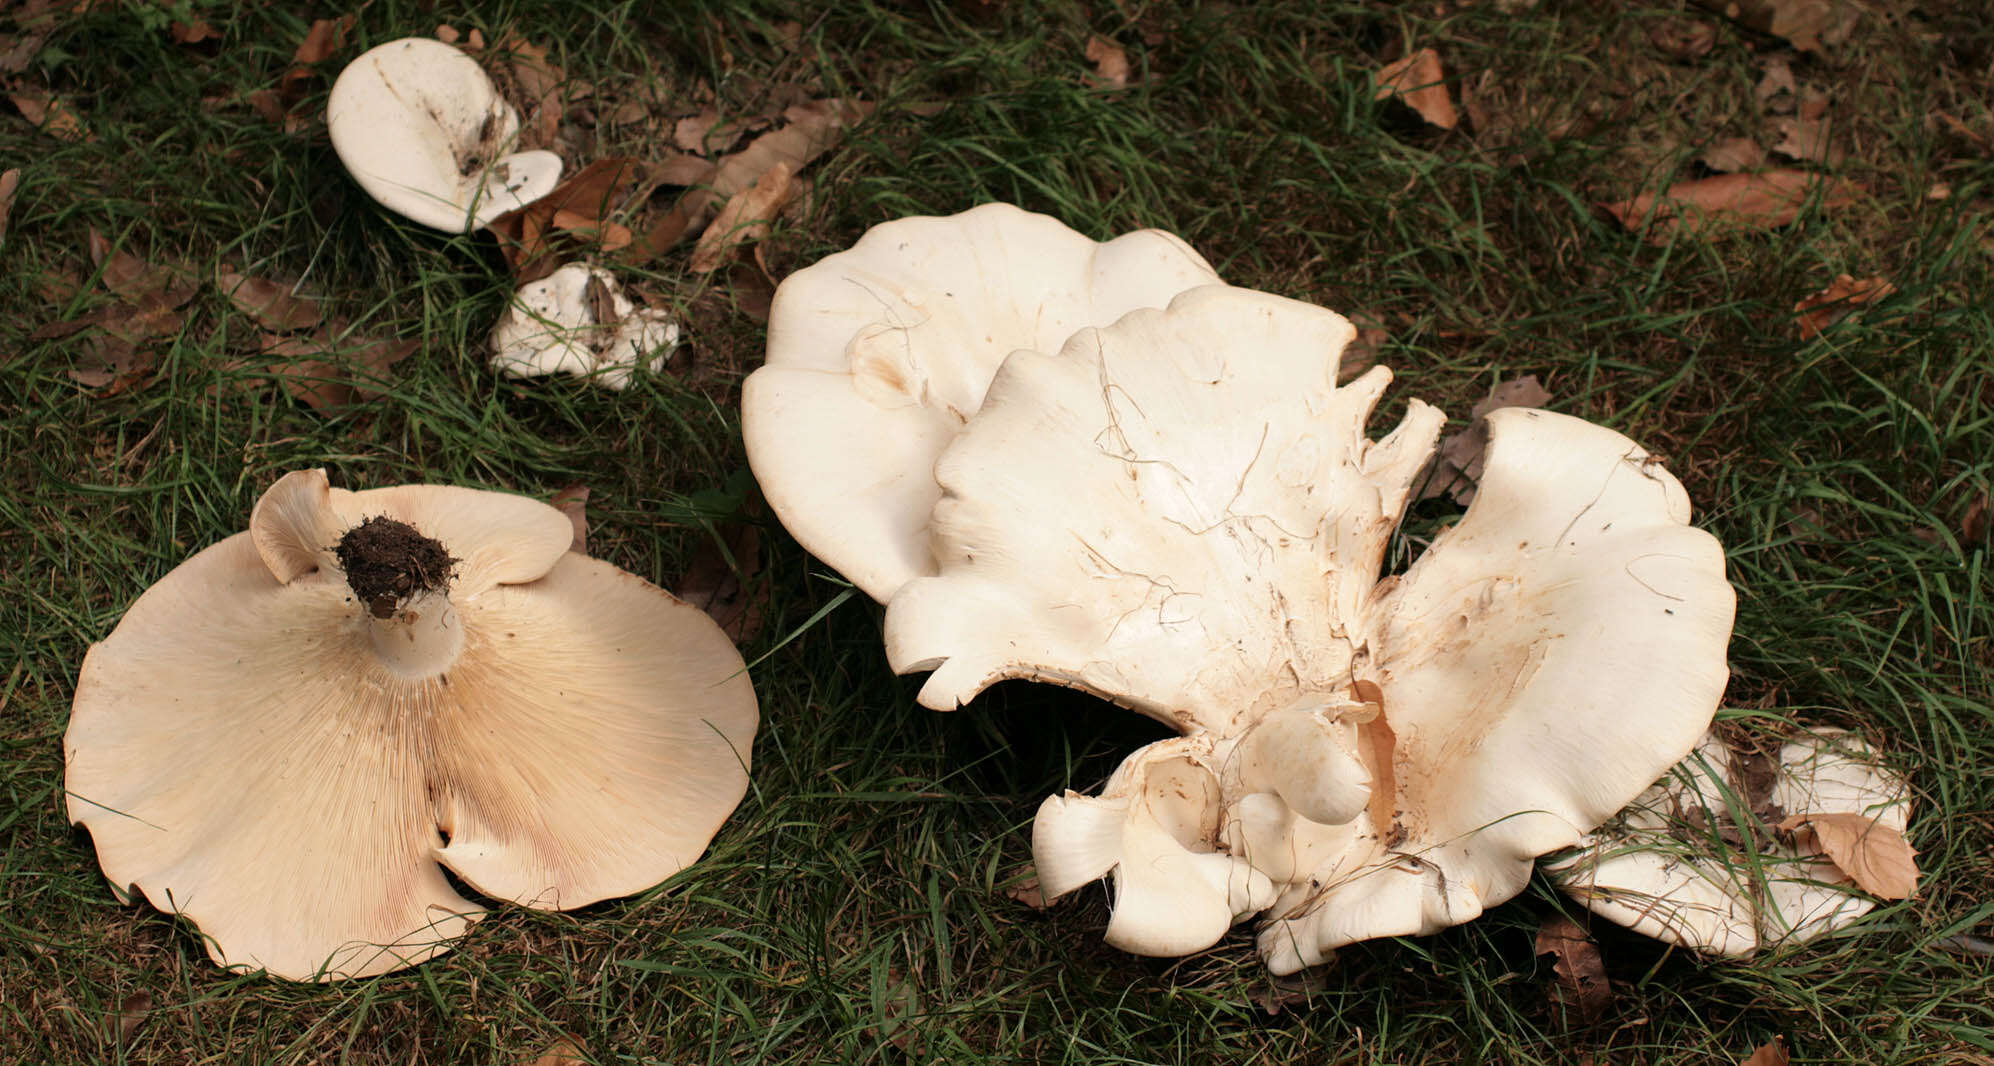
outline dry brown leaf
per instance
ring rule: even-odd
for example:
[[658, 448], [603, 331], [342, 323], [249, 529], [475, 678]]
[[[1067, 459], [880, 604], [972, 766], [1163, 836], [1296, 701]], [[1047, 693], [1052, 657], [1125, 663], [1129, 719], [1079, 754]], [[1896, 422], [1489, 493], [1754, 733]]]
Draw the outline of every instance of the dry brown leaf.
[[692, 154], [674, 153], [652, 164], [651, 178], [661, 184], [676, 186], [691, 186], [705, 183], [712, 180], [718, 169], [715, 163]]
[[1294, 974], [1280, 977], [1267, 975], [1267, 986], [1251, 995], [1253, 1000], [1268, 1016], [1278, 1016], [1289, 1008], [1306, 1005], [1316, 996], [1326, 992], [1330, 986], [1327, 967], [1310, 967]]
[[711, 536], [695, 551], [678, 586], [678, 597], [706, 612], [736, 644], [746, 643], [761, 630], [770, 594], [767, 581], [758, 581], [760, 532], [757, 526], [749, 523], [719, 523]]
[[1678, 183], [1659, 195], [1650, 192], [1605, 207], [1625, 228], [1636, 231], [1652, 221], [1647, 239], [1654, 243], [1666, 243], [1677, 231], [1714, 238], [1756, 229], [1776, 228], [1794, 222], [1804, 207], [1818, 197], [1822, 207], [1832, 209], [1853, 204], [1861, 190], [1851, 182], [1791, 169], [1778, 169], [1745, 174], [1729, 174]]
[[1598, 1017], [1612, 1003], [1613, 991], [1597, 946], [1587, 933], [1568, 918], [1561, 915], [1551, 915], [1544, 920], [1536, 939], [1535, 950], [1538, 955], [1553, 955], [1555, 976], [1554, 999], [1578, 1011], [1582, 1019], [1589, 1021]]
[[558, 209], [554, 213], [548, 223], [552, 228], [575, 234], [597, 243], [604, 252], [615, 252], [631, 244], [634, 237], [629, 228], [618, 223], [606, 221], [567, 209]]
[[294, 53], [293, 60], [299, 64], [316, 64], [331, 58], [343, 43], [346, 35], [355, 22], [355, 16], [350, 14], [337, 19], [318, 19], [313, 22], [304, 39]]
[[1893, 293], [1895, 287], [1881, 276], [1858, 281], [1848, 274], [1841, 274], [1825, 288], [1797, 302], [1793, 309], [1798, 315], [1800, 337], [1804, 340], [1813, 339], [1866, 304]]
[[1740, 1066], [1790, 1066], [1790, 1055], [1781, 1038], [1775, 1037], [1773, 1041], [1755, 1050]]
[[0, 241], [4, 241], [12, 208], [20, 183], [22, 175], [21, 168], [11, 168], [0, 174]]
[[288, 332], [309, 329], [324, 320], [323, 312], [316, 300], [296, 294], [294, 286], [263, 278], [243, 275], [226, 268], [217, 268], [216, 285], [236, 309], [251, 318], [267, 331]]
[[461, 33], [448, 23], [438, 25], [432, 35], [438, 40], [448, 44], [456, 44], [461, 38]]
[[499, 239], [501, 250], [521, 284], [543, 277], [557, 266], [548, 241], [550, 229], [574, 232], [620, 248], [632, 242], [631, 230], [621, 224], [604, 222], [622, 207], [632, 191], [647, 178], [648, 168], [641, 161], [623, 156], [594, 161], [558, 184], [546, 197], [495, 218], [488, 228]]
[[1885, 900], [1909, 898], [1915, 891], [1919, 874], [1914, 857], [1916, 853], [1902, 834], [1869, 816], [1855, 813], [1805, 813], [1791, 814], [1777, 825], [1782, 831], [1791, 831], [1804, 826], [1811, 831], [1811, 840], [1804, 834], [1796, 837], [1796, 842], [1816, 849], [1866, 892]]
[[672, 138], [673, 145], [682, 151], [702, 154], [710, 149], [706, 142], [709, 132], [721, 121], [717, 109], [706, 107], [696, 114], [679, 118], [674, 122]]
[[1986, 490], [1982, 490], [1976, 499], [1968, 505], [1961, 520], [1960, 527], [1962, 538], [1969, 548], [1988, 537], [1990, 528], [1994, 528], [1994, 499]]
[[1855, 4], [1849, 0], [1696, 0], [1697, 4], [1759, 32], [1784, 38], [1799, 51], [1823, 52], [1825, 46], [1839, 45], [1850, 36], [1859, 13]]
[[1485, 452], [1489, 439], [1483, 417], [1492, 410], [1511, 407], [1539, 408], [1553, 398], [1534, 374], [1500, 383], [1471, 409], [1469, 426], [1446, 437], [1441, 444], [1430, 474], [1421, 488], [1419, 499], [1431, 499], [1446, 493], [1463, 506], [1473, 503], [1478, 481], [1485, 469]]
[[1089, 84], [1098, 88], [1121, 89], [1126, 88], [1130, 82], [1131, 68], [1124, 50], [1118, 45], [1098, 35], [1090, 35], [1085, 47], [1085, 58], [1095, 66], [1094, 73], [1086, 78]]
[[561, 1037], [529, 1059], [521, 1061], [521, 1066], [591, 1066], [579, 1042], [569, 1037]]
[[1763, 166], [1767, 157], [1766, 151], [1756, 140], [1746, 137], [1733, 137], [1714, 143], [1698, 156], [1698, 160], [1711, 170], [1721, 173], [1729, 173], [1755, 170]]
[[280, 76], [276, 87], [257, 90], [249, 94], [249, 103], [265, 120], [282, 127], [288, 132], [295, 132], [303, 126], [303, 121], [290, 113], [290, 108], [304, 96], [306, 84], [314, 73], [313, 66], [332, 57], [342, 46], [356, 19], [356, 15], [348, 14], [337, 19], [317, 19], [310, 26], [304, 39], [294, 51], [292, 65]]
[[83, 355], [69, 372], [71, 378], [88, 388], [105, 390], [105, 395], [114, 395], [131, 387], [149, 374], [157, 361], [151, 349], [104, 333], [86, 336], [79, 347]]
[[122, 999], [116, 1012], [107, 1019], [106, 1028], [114, 1043], [121, 1046], [129, 1043], [153, 1009], [154, 999], [150, 993], [139, 992]]
[[1704, 21], [1682, 18], [1668, 18], [1650, 28], [1648, 36], [1651, 43], [1659, 50], [1675, 59], [1684, 61], [1701, 58], [1709, 53], [1715, 45], [1717, 34], [1714, 26]]
[[586, 505], [590, 495], [588, 487], [580, 483], [560, 489], [550, 500], [550, 504], [569, 517], [573, 528], [573, 536], [569, 550], [586, 555], [588, 542], [588, 525], [586, 513]]
[[46, 92], [36, 90], [11, 92], [8, 96], [26, 119], [38, 129], [56, 138], [67, 141], [86, 141], [95, 139], [76, 114], [60, 99]]
[[1382, 321], [1363, 311], [1355, 311], [1347, 316], [1356, 330], [1356, 335], [1341, 353], [1337, 374], [1337, 383], [1341, 385], [1353, 379], [1376, 363], [1380, 350], [1390, 336]]
[[169, 27], [169, 35], [174, 42], [185, 45], [194, 45], [211, 40], [219, 40], [222, 35], [214, 26], [204, 20], [197, 20], [191, 23], [179, 21], [172, 22]]
[[1799, 91], [1797, 81], [1785, 56], [1775, 55], [1765, 59], [1762, 77], [1755, 86], [1754, 95], [1761, 109], [1777, 113], [1791, 112], [1796, 103]]
[[1830, 122], [1824, 118], [1808, 118], [1797, 115], [1775, 118], [1770, 125], [1783, 138], [1771, 149], [1774, 153], [1799, 161], [1830, 165], [1841, 163], [1846, 153], [1830, 140]]
[[1000, 892], [1007, 898], [1033, 909], [1042, 910], [1049, 905], [1033, 868], [1028, 865], [1014, 871], [1009, 880], [1010, 884]]
[[757, 137], [744, 148], [720, 159], [710, 189], [698, 190], [686, 197], [687, 214], [696, 220], [703, 217], [707, 208], [724, 202], [751, 185], [776, 164], [785, 163], [794, 174], [835, 144], [847, 128], [857, 124], [876, 111], [877, 103], [829, 97], [790, 107], [783, 112], [787, 125]]
[[732, 197], [702, 234], [692, 254], [688, 268], [696, 272], [710, 272], [718, 268], [739, 245], [765, 235], [776, 215], [792, 194], [793, 170], [785, 163], [777, 163], [748, 188]]
[[554, 144], [565, 107], [564, 95], [568, 79], [563, 69], [549, 59], [546, 49], [534, 45], [514, 33], [508, 33], [493, 46], [494, 58], [498, 61], [502, 78], [516, 87], [522, 118], [521, 144], [527, 147], [544, 148]]
[[1454, 129], [1460, 117], [1444, 81], [1445, 75], [1438, 53], [1431, 48], [1422, 48], [1380, 69], [1374, 76], [1375, 99], [1397, 98], [1413, 108], [1427, 123], [1442, 129]]
[[265, 334], [259, 339], [263, 353], [281, 361], [269, 364], [266, 370], [290, 395], [323, 413], [378, 398], [392, 366], [417, 350], [418, 341], [343, 337], [347, 324], [336, 319], [305, 336]]

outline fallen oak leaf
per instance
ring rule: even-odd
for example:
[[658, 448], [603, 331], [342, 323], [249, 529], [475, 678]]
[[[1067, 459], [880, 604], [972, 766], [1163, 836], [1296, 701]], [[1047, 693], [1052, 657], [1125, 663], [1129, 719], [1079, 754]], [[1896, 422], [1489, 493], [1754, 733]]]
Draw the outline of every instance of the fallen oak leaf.
[[787, 125], [759, 136], [741, 150], [721, 158], [709, 189], [696, 190], [685, 198], [686, 213], [696, 225], [714, 203], [723, 203], [756, 182], [761, 176], [778, 163], [786, 163], [794, 174], [837, 143], [846, 129], [863, 121], [878, 108], [875, 102], [828, 98], [791, 106], [783, 112]]
[[262, 352], [281, 361], [269, 364], [263, 372], [280, 383], [287, 393], [320, 412], [329, 412], [381, 397], [389, 368], [414, 352], [420, 343], [414, 340], [363, 339], [351, 344], [343, 343], [346, 323], [335, 320], [305, 336], [266, 334], [259, 339]]
[[737, 645], [749, 641], [761, 630], [769, 597], [768, 582], [754, 580], [759, 566], [759, 527], [749, 523], [717, 523], [711, 535], [693, 555], [675, 593], [679, 598], [705, 611]]
[[1773, 1041], [1755, 1050], [1740, 1066], [1790, 1066], [1790, 1055], [1781, 1038], [1775, 1037]]
[[1848, 274], [1840, 274], [1825, 288], [1794, 304], [1801, 340], [1810, 340], [1821, 335], [1826, 329], [1857, 312], [1861, 306], [1882, 298], [1896, 291], [1893, 285], [1881, 276], [1858, 281]]
[[1784, 38], [1798, 51], [1824, 52], [1824, 46], [1838, 45], [1849, 38], [1858, 15], [1857, 7], [1846, 0], [1694, 0], [1698, 5], [1758, 32]]
[[76, 142], [95, 139], [76, 114], [59, 98], [43, 91], [16, 91], [8, 95], [25, 119], [38, 129], [61, 140]]
[[696, 114], [679, 118], [674, 123], [671, 141], [681, 151], [702, 154], [710, 150], [707, 140], [709, 134], [720, 121], [721, 116], [715, 108], [708, 106]]
[[1830, 122], [1821, 116], [1812, 118], [1796, 115], [1780, 117], [1772, 122], [1772, 128], [1782, 135], [1782, 139], [1772, 148], [1772, 152], [1793, 160], [1829, 165], [1840, 163], [1846, 154], [1830, 138]]
[[614, 252], [630, 245], [634, 239], [631, 230], [622, 224], [606, 221], [566, 209], [560, 209], [555, 211], [549, 222], [553, 228], [578, 235], [599, 245], [603, 252]]
[[1754, 139], [1746, 137], [1733, 137], [1714, 143], [1697, 156], [1698, 161], [1713, 171], [1721, 173], [1730, 173], [1755, 170], [1763, 166], [1767, 156], [1766, 150]]
[[1500, 383], [1471, 409], [1469, 426], [1446, 437], [1442, 442], [1418, 496], [1420, 500], [1436, 498], [1445, 492], [1464, 507], [1475, 499], [1479, 479], [1485, 468], [1485, 451], [1489, 440], [1484, 416], [1493, 410], [1510, 407], [1539, 408], [1553, 398], [1534, 374]]
[[1804, 207], [1817, 199], [1824, 208], [1838, 208], [1855, 203], [1861, 187], [1843, 179], [1828, 178], [1799, 170], [1778, 169], [1751, 173], [1723, 175], [1677, 183], [1660, 194], [1644, 193], [1603, 207], [1628, 230], [1637, 231], [1649, 226], [1648, 241], [1663, 244], [1679, 232], [1715, 238], [1749, 230], [1775, 228], [1796, 221]]
[[1810, 830], [1812, 839], [1796, 835], [1796, 843], [1813, 847], [1865, 891], [1883, 900], [1907, 899], [1915, 892], [1919, 873], [1914, 857], [1916, 853], [1904, 836], [1867, 815], [1852, 813], [1806, 813], [1791, 814], [1776, 826], [1783, 831]]
[[1382, 68], [1374, 74], [1374, 100], [1397, 99], [1409, 106], [1428, 123], [1442, 129], [1451, 130], [1458, 125], [1459, 115], [1444, 81], [1445, 75], [1438, 53], [1433, 48], [1422, 48]]
[[579, 1043], [571, 1037], [562, 1037], [548, 1045], [529, 1059], [521, 1060], [520, 1066], [590, 1066]]
[[766, 234], [772, 221], [793, 193], [793, 170], [785, 163], [779, 162], [761, 175], [754, 184], [731, 198], [700, 237], [689, 262], [689, 269], [708, 274], [718, 268], [740, 244]]
[[190, 23], [176, 20], [169, 25], [169, 36], [176, 43], [189, 46], [212, 40], [219, 40], [222, 35], [217, 29], [205, 20], [196, 20]]
[[21, 182], [22, 170], [16, 166], [0, 174], [0, 241], [4, 241], [13, 204]]
[[1590, 1021], [1598, 1017], [1612, 1002], [1613, 994], [1597, 945], [1586, 932], [1570, 919], [1562, 915], [1550, 915], [1541, 925], [1535, 943], [1536, 955], [1554, 955], [1555, 997], [1558, 1001], [1576, 1009], [1584, 1020]]
[[1087, 82], [1095, 88], [1124, 89], [1130, 82], [1131, 68], [1125, 52], [1120, 46], [1099, 35], [1090, 35], [1085, 47], [1085, 58], [1096, 67], [1093, 74], [1087, 76]]
[[295, 287], [264, 278], [244, 275], [224, 267], [217, 267], [215, 284], [237, 310], [248, 316], [264, 329], [279, 332], [293, 332], [310, 328], [323, 322], [323, 312], [316, 300], [296, 294]]

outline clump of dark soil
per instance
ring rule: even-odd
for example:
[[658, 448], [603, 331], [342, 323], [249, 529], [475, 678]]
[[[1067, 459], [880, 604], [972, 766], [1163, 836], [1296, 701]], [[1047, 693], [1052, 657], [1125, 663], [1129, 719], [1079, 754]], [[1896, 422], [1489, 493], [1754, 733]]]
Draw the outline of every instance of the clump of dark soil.
[[371, 516], [345, 533], [333, 550], [352, 590], [376, 619], [389, 619], [403, 603], [419, 593], [444, 588], [452, 577], [457, 559], [453, 558], [438, 541], [422, 534], [411, 525], [382, 516]]

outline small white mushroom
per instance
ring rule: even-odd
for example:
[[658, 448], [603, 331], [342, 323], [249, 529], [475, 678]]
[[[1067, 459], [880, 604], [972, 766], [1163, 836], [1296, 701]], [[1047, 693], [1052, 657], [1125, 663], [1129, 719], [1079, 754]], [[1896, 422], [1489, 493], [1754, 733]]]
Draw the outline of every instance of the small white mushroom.
[[563, 163], [549, 151], [514, 152], [520, 124], [517, 112], [501, 97], [479, 63], [452, 46], [429, 38], [406, 38], [374, 47], [351, 62], [336, 80], [327, 103], [327, 125], [334, 148], [347, 170], [370, 196], [385, 207], [422, 224], [446, 231], [469, 232], [482, 228], [499, 215], [545, 196], [558, 183]]
[[522, 286], [492, 334], [492, 367], [505, 376], [520, 378], [565, 373], [614, 389], [627, 389], [635, 372], [655, 370], [680, 340], [680, 326], [664, 311], [636, 307], [607, 270], [580, 264], [568, 264], [541, 280]]
[[771, 508], [801, 545], [882, 603], [906, 580], [936, 572], [928, 546], [930, 513], [941, 492], [931, 475], [936, 459], [980, 406], [996, 367], [1015, 349], [1056, 351], [1077, 328], [1109, 324], [1134, 308], [1162, 306], [1184, 289], [1219, 281], [1211, 267], [1181, 240], [1159, 230], [1143, 230], [1098, 243], [1048, 217], [996, 202], [951, 216], [905, 218], [875, 226], [854, 245], [784, 279], [774, 298], [769, 321], [766, 365], [747, 377], [742, 395], [743, 433], [750, 463]]
[[1545, 860], [1542, 867], [1558, 886], [1597, 914], [1643, 934], [1709, 954], [1745, 956], [1770, 947], [1804, 942], [1855, 921], [1875, 906], [1831, 861], [1770, 833], [1785, 814], [1858, 814], [1899, 835], [1906, 829], [1912, 804], [1907, 782], [1884, 767], [1878, 754], [1858, 737], [1838, 729], [1823, 729], [1790, 737], [1772, 758], [1759, 760], [1728, 748], [1715, 734], [1706, 736], [1694, 753], [1571, 851]]
[[896, 671], [932, 670], [920, 702], [950, 710], [1004, 677], [1076, 685], [1152, 716], [1211, 746], [1215, 840], [1281, 888], [1259, 946], [1275, 973], [1292, 972], [1357, 939], [1431, 932], [1470, 919], [1524, 887], [1536, 856], [1568, 846], [1641, 791], [1695, 743], [1723, 692], [1733, 600], [1716, 540], [1691, 527], [1683, 488], [1625, 436], [1574, 418], [1525, 409], [1491, 413], [1487, 468], [1476, 503], [1402, 575], [1379, 579], [1387, 545], [1443, 422], [1439, 412], [1415, 399], [1392, 433], [1373, 443], [1363, 429], [1391, 374], [1381, 367], [1337, 388], [1339, 355], [1355, 331], [1338, 314], [1262, 293], [1211, 285], [1072, 337], [1057, 356], [1021, 350], [1002, 363], [977, 414], [937, 462], [932, 551], [940, 573], [907, 581], [888, 603], [885, 644]]
[[541, 909], [568, 909], [649, 888], [695, 860], [744, 793], [757, 706], [738, 651], [706, 614], [607, 563], [567, 551], [573, 526], [560, 510], [521, 496], [421, 484], [359, 492], [330, 489], [323, 470], [282, 477], [258, 502], [248, 530], [199, 552], [146, 591], [84, 659], [65, 742], [68, 817], [89, 828], [103, 871], [122, 896], [129, 887], [197, 924], [216, 963], [300, 980], [357, 977], [395, 970], [447, 950], [483, 910], [446, 881], [446, 867], [483, 896]]

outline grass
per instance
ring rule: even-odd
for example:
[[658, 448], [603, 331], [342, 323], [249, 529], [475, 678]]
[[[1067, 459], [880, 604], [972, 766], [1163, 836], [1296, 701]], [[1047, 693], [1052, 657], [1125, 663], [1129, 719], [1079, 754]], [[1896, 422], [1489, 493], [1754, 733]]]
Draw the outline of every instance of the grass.
[[[1665, 454], [1726, 550], [1740, 599], [1727, 714], [1766, 726], [1793, 721], [1857, 728], [1914, 777], [1924, 889], [1823, 942], [1746, 961], [1704, 961], [1595, 924], [1617, 997], [1590, 1023], [1558, 1008], [1532, 937], [1546, 914], [1574, 911], [1541, 882], [1475, 922], [1432, 937], [1359, 944], [1277, 1016], [1247, 928], [1187, 960], [1135, 959], [1101, 945], [1102, 889], [1035, 911], [1004, 895], [1029, 859], [1029, 820], [1044, 795], [1094, 786], [1155, 727], [1076, 694], [1006, 683], [954, 716], [922, 711], [879, 653], [879, 611], [857, 596], [805, 626], [844, 586], [770, 524], [749, 569], [769, 589], [768, 623], [745, 647], [764, 706], [752, 791], [703, 861], [652, 892], [567, 915], [498, 911], [454, 953], [412, 972], [324, 988], [220, 973], [182, 922], [116, 901], [61, 807], [61, 737], [81, 655], [144, 588], [195, 550], [241, 528], [257, 494], [283, 471], [322, 464], [349, 487], [434, 479], [539, 494], [587, 484], [594, 553], [670, 587], [742, 498], [737, 382], [760, 359], [761, 327], [735, 305], [752, 287], [686, 273], [683, 247], [651, 268], [693, 333], [690, 364], [614, 396], [571, 381], [508, 383], [483, 370], [483, 337], [507, 300], [504, 265], [488, 240], [425, 232], [378, 212], [341, 173], [320, 125], [285, 134], [244, 102], [282, 74], [310, 19], [276, 7], [112, 5], [64, 13], [16, 86], [54, 90], [96, 137], [67, 142], [0, 116], [0, 152], [25, 174], [5, 235], [0, 380], [0, 635], [0, 1061], [26, 1063], [518, 1063], [565, 1035], [589, 1062], [1694, 1063], [1734, 1061], [1781, 1035], [1801, 1062], [1994, 1062], [1994, 982], [1981, 959], [1945, 947], [1994, 927], [1993, 632], [1988, 540], [1966, 538], [1965, 509], [1994, 483], [1994, 340], [1986, 146], [1931, 117], [1947, 111], [1987, 138], [1994, 34], [1966, 3], [1866, 15], [1859, 33], [1824, 59], [1676, 3], [1406, 5], [1339, 0], [1225, 6], [990, 4], [581, 8], [524, 0], [470, 8], [369, 4], [342, 53], [445, 23], [526, 34], [608, 101], [648, 84], [678, 96], [710, 85], [724, 113], [753, 116], [788, 81], [883, 102], [879, 113], [808, 170], [816, 196], [764, 249], [778, 274], [850, 243], [871, 223], [1003, 198], [1102, 237], [1146, 224], [1176, 230], [1234, 281], [1382, 320], [1398, 396], [1421, 395], [1459, 416], [1498, 379], [1537, 373], [1561, 410], [1615, 426]], [[84, 245], [89, 227], [146, 259], [305, 277], [362, 330], [422, 339], [382, 400], [322, 415], [233, 364], [255, 350], [255, 327], [205, 286], [147, 381], [107, 397], [70, 380], [81, 337], [35, 340], [34, 329], [106, 305]], [[1696, 151], [1723, 136], [1766, 135], [1752, 89], [1766, 55], [1788, 55], [1802, 84], [1825, 90], [1861, 201], [1761, 233], [1650, 246], [1591, 208], [1697, 170]], [[1440, 48], [1455, 81], [1496, 113], [1481, 130], [1441, 133], [1370, 99], [1369, 71], [1410, 44]], [[1889, 275], [1899, 292], [1861, 317], [1803, 343], [1787, 309], [1840, 273]], [[1141, 84], [1119, 92], [1083, 84], [1090, 33], [1124, 44]], [[572, 159], [661, 150], [626, 130], [573, 125]], [[1708, 56], [1670, 59], [1647, 34], [1671, 17], [1714, 28]], [[206, 17], [224, 32], [218, 47], [174, 45], [168, 15]], [[315, 74], [294, 113], [316, 117], [329, 79]], [[778, 25], [794, 17], [805, 49], [786, 50]]]

